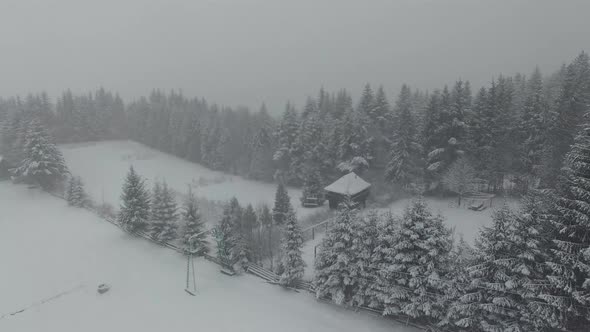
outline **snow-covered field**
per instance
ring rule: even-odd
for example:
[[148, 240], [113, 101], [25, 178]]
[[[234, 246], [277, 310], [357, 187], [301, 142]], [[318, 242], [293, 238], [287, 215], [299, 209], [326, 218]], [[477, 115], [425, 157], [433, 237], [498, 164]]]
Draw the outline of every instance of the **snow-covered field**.
[[[464, 208], [460, 208], [454, 207], [455, 199], [438, 199], [426, 197], [425, 200], [433, 213], [439, 213], [444, 216], [446, 225], [454, 230], [454, 236], [456, 240], [462, 235], [465, 241], [473, 245], [482, 227], [491, 225], [492, 220], [491, 215], [495, 209], [500, 207], [504, 204], [508, 204], [511, 208], [516, 208], [519, 203], [515, 200], [507, 200], [500, 198], [494, 200], [493, 207], [479, 212], [474, 211]], [[320, 245], [325, 233], [322, 229], [317, 232], [314, 240], [306, 241], [302, 250], [303, 254], [303, 258], [308, 267], [305, 272], [304, 280], [312, 280], [314, 276], [314, 271], [313, 267], [314, 261], [314, 248]], [[404, 213], [404, 209], [411, 201], [411, 199], [403, 199], [395, 202], [386, 208], [378, 210], [384, 212], [390, 211], [394, 214], [400, 216]], [[363, 211], [365, 214], [369, 209]]]
[[[488, 208], [482, 211], [473, 211], [463, 207], [459, 208], [455, 207], [456, 199], [446, 199], [424, 198], [433, 213], [440, 213], [445, 219], [446, 225], [454, 230], [455, 237], [462, 235], [466, 242], [473, 244], [479, 233], [480, 229], [484, 226], [490, 225], [492, 221], [491, 217], [494, 210], [505, 204], [513, 208], [519, 206], [516, 200], [506, 200], [502, 198], [495, 198], [492, 204], [492, 208]], [[411, 199], [403, 199], [393, 203], [386, 209], [397, 215], [402, 215], [406, 206], [411, 202]]]
[[[291, 292], [268, 284], [252, 276], [229, 277], [219, 273], [219, 268], [211, 262], [196, 260], [198, 294], [194, 297], [187, 295], [184, 291], [186, 261], [181, 255], [138, 238], [134, 238], [86, 211], [68, 207], [64, 202], [45, 193], [0, 181], [0, 255], [2, 263], [0, 281], [0, 331], [143, 331], [185, 331], [190, 330], [235, 332], [240, 331], [416, 331], [392, 321], [318, 302], [309, 294]], [[97, 294], [96, 285], [107, 282], [113, 287], [104, 295]], [[1, 317], [24, 308], [24, 312]], [[38, 302], [62, 294], [42, 304]]]
[[[132, 165], [140, 175], [147, 179], [149, 189], [155, 179], [165, 180], [171, 188], [180, 193], [185, 193], [190, 183], [196, 195], [214, 201], [226, 201], [235, 196], [242, 205], [266, 203], [272, 206], [276, 189], [274, 184], [248, 180], [241, 177], [211, 170], [202, 166], [158, 151], [132, 141], [107, 141], [103, 142], [61, 145], [60, 148], [72, 173], [83, 178], [88, 194], [98, 203], [107, 202], [118, 209], [121, 192], [121, 187], [128, 169]], [[289, 188], [289, 194], [300, 218], [326, 208], [302, 208], [299, 199], [302, 193], [300, 189]]]

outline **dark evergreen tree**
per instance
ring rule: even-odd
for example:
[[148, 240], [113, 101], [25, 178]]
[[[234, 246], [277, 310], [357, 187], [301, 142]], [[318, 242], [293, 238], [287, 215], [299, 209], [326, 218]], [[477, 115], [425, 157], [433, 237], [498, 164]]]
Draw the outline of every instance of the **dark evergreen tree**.
[[24, 158], [18, 167], [13, 170], [13, 174], [18, 178], [37, 183], [44, 188], [48, 189], [52, 189], [57, 183], [65, 178], [69, 172], [64, 159], [61, 153], [48, 134], [46, 130], [38, 119], [35, 119], [30, 122], [29, 128], [25, 137], [24, 152]]
[[554, 203], [548, 217], [554, 229], [552, 251], [553, 255], [547, 263], [551, 270], [548, 278], [555, 290], [544, 297], [548, 302], [558, 308], [564, 317], [563, 326], [570, 328], [577, 326], [588, 326], [590, 319], [590, 268], [590, 213], [588, 207], [590, 203], [590, 127], [586, 126], [577, 136], [572, 147], [565, 160], [565, 165], [561, 173], [557, 188], [553, 194]]
[[353, 233], [353, 224], [359, 218], [356, 210], [349, 208], [350, 204], [342, 204], [338, 215], [335, 220], [333, 225], [328, 231], [321, 243], [315, 263], [315, 268], [316, 272], [314, 282], [317, 298], [327, 298], [332, 300], [338, 304], [351, 304], [354, 291], [357, 287], [353, 282], [352, 273], [349, 263], [356, 257], [356, 253], [352, 251], [354, 234]]
[[[181, 229], [181, 238], [184, 250], [196, 250], [195, 254], [200, 255], [209, 252], [209, 245], [207, 239], [207, 234], [204, 233], [206, 229], [205, 225], [199, 212], [197, 200], [190, 186], [182, 208], [181, 215], [181, 219], [183, 222], [183, 226]], [[188, 240], [193, 237], [190, 242]]]
[[177, 212], [177, 206], [172, 193], [168, 187], [167, 182], [156, 182], [151, 201], [151, 216], [150, 235], [156, 240], [164, 242], [169, 242], [177, 237], [177, 221], [178, 217]]
[[417, 137], [417, 133], [413, 116], [411, 94], [410, 88], [406, 85], [403, 85], [396, 106], [397, 117], [395, 133], [392, 140], [390, 158], [386, 168], [386, 177], [388, 181], [402, 185], [404, 188], [408, 188], [411, 184], [419, 181], [421, 174], [421, 160], [422, 148]]
[[407, 208], [401, 220], [400, 229], [388, 254], [382, 261], [377, 273], [381, 287], [384, 291], [380, 296], [383, 304], [385, 315], [402, 313], [411, 317], [425, 320], [431, 323], [437, 323], [446, 312], [444, 305], [444, 291], [448, 270], [447, 260], [452, 244], [449, 231], [444, 227], [442, 217], [432, 215], [423, 199], [417, 199]]
[[282, 250], [282, 260], [283, 272], [280, 277], [279, 284], [286, 286], [293, 287], [296, 281], [301, 280], [304, 274], [305, 263], [302, 257], [303, 238], [301, 232], [301, 230], [294, 211], [291, 209], [287, 214], [283, 231]]
[[377, 266], [373, 260], [373, 254], [378, 243], [379, 231], [377, 226], [379, 222], [380, 216], [374, 211], [370, 211], [367, 216], [357, 218], [352, 225], [352, 231], [353, 235], [351, 251], [354, 255], [353, 259], [349, 264], [349, 268], [351, 272], [352, 283], [354, 286], [351, 302], [353, 305], [366, 306], [371, 304], [373, 295], [373, 287], [377, 270]]
[[276, 225], [284, 225], [287, 215], [292, 208], [289, 195], [286, 188], [283, 183], [279, 182], [275, 196], [275, 202], [272, 211], [273, 220]]
[[150, 201], [149, 194], [145, 187], [145, 182], [135, 171], [133, 167], [130, 167], [123, 186], [122, 202], [118, 216], [118, 221], [120, 225], [124, 227], [127, 231], [132, 232], [142, 231], [146, 230], [148, 224], [150, 207]]
[[587, 53], [583, 52], [566, 68], [564, 80], [557, 102], [557, 108], [551, 121], [550, 132], [551, 144], [548, 150], [546, 164], [547, 170], [544, 178], [545, 186], [549, 188], [554, 187], [557, 175], [562, 164], [564, 156], [568, 151], [573, 142], [580, 125], [584, 123], [583, 115], [588, 111], [590, 103], [590, 60]]
[[85, 207], [88, 202], [88, 198], [84, 190], [83, 182], [80, 177], [72, 176], [69, 179], [66, 190], [66, 199], [69, 205], [77, 207]]
[[287, 183], [296, 178], [290, 171], [290, 166], [292, 162], [292, 151], [298, 134], [299, 126], [299, 121], [297, 111], [288, 103], [278, 130], [277, 136], [278, 142], [278, 148], [273, 157], [273, 159], [277, 164], [277, 172], [276, 176], [278, 180]]

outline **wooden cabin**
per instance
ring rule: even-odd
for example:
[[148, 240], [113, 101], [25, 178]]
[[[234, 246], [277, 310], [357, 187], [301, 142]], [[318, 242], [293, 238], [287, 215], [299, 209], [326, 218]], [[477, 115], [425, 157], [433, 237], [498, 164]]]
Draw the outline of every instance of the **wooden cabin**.
[[349, 196], [351, 200], [357, 206], [366, 207], [366, 200], [370, 193], [371, 184], [365, 181], [353, 172], [350, 172], [326, 187], [324, 189], [326, 198], [329, 202], [329, 206], [332, 210], [338, 208], [339, 204], [344, 201]]

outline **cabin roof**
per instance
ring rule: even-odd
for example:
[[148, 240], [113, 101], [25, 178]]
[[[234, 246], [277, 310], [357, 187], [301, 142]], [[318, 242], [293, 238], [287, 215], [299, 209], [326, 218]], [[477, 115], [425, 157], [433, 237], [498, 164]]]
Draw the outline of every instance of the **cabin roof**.
[[326, 187], [325, 186], [324, 190], [335, 193], [345, 195], [354, 195], [363, 191], [369, 188], [371, 184], [365, 181], [353, 172], [350, 172]]

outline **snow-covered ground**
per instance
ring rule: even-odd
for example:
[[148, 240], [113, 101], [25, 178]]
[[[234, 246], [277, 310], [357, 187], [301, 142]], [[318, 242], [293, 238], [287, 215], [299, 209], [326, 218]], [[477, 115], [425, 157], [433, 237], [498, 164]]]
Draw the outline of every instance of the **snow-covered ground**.
[[[439, 213], [444, 216], [446, 225], [454, 230], [455, 239], [462, 235], [466, 242], [473, 244], [483, 226], [489, 226], [492, 221], [491, 216], [495, 208], [501, 207], [505, 203], [512, 208], [516, 208], [518, 204], [516, 200], [505, 200], [501, 198], [495, 199], [493, 203], [493, 207], [479, 212], [474, 211], [464, 208], [458, 208], [454, 207], [456, 199], [438, 199], [426, 197], [425, 200], [433, 213]], [[325, 233], [322, 226], [320, 231], [316, 232], [314, 240], [306, 241], [302, 249], [303, 254], [302, 256], [308, 267], [305, 271], [304, 280], [312, 280], [314, 276], [314, 271], [313, 267], [314, 261], [314, 248], [320, 245]], [[386, 208], [378, 210], [382, 212], [390, 211], [396, 215], [401, 216], [405, 208], [411, 201], [411, 199], [404, 199], [395, 202]], [[371, 209], [366, 209], [363, 212], [364, 214]]]
[[[106, 202], [117, 208], [119, 204], [122, 184], [129, 168], [132, 164], [137, 172], [146, 179], [150, 188], [153, 181], [158, 179], [165, 180], [170, 187], [181, 193], [185, 193], [190, 183], [196, 195], [214, 201], [226, 201], [235, 196], [242, 205], [266, 203], [272, 206], [277, 185], [245, 179], [241, 177], [211, 170], [202, 166], [158, 151], [132, 141], [106, 141], [89, 143], [61, 145], [60, 148], [72, 173], [82, 178], [88, 193], [98, 203]], [[318, 212], [327, 207], [313, 208], [303, 208], [300, 203], [301, 189], [288, 188], [293, 205], [296, 209], [299, 218]]]
[[[445, 218], [445, 222], [447, 226], [454, 229], [454, 233], [456, 238], [461, 234], [468, 243], [473, 244], [479, 233], [479, 230], [484, 226], [490, 225], [492, 221], [491, 215], [495, 209], [501, 207], [504, 203], [513, 208], [518, 206], [517, 201], [510, 199], [506, 200], [502, 198], [495, 198], [492, 203], [492, 208], [488, 208], [482, 211], [473, 211], [463, 207], [459, 208], [455, 207], [456, 203], [456, 199], [447, 199], [425, 198], [428, 205], [433, 213], [439, 213]], [[406, 206], [411, 202], [411, 199], [402, 199], [388, 206], [384, 211], [390, 211], [397, 215], [402, 215]]]
[[[23, 312], [0, 318], [0, 331], [143, 331], [182, 331], [193, 330], [234, 332], [239, 331], [416, 331], [392, 321], [318, 302], [309, 294], [292, 292], [266, 283], [250, 275], [231, 277], [220, 274], [218, 266], [203, 260], [196, 261], [198, 295], [193, 298], [184, 292], [186, 260], [177, 253], [124, 233], [114, 226], [83, 210], [67, 207], [64, 202], [45, 193], [0, 181], [0, 256], [2, 263], [0, 290], [0, 316], [25, 308]], [[101, 296], [96, 291], [97, 284], [106, 282], [112, 286], [110, 291]], [[62, 294], [42, 304], [38, 302]]]

